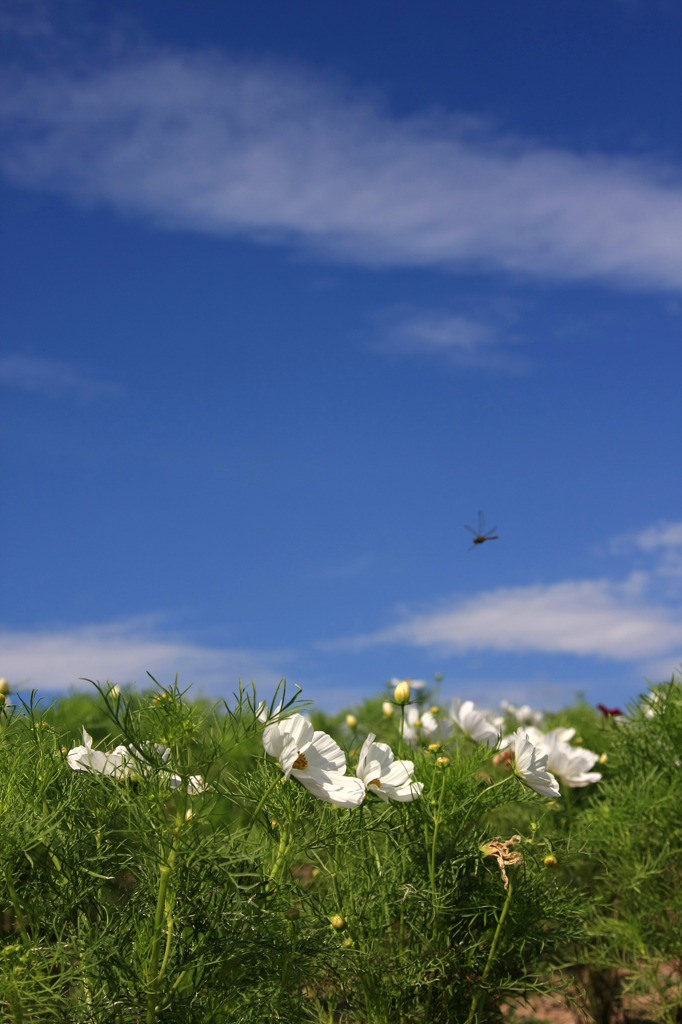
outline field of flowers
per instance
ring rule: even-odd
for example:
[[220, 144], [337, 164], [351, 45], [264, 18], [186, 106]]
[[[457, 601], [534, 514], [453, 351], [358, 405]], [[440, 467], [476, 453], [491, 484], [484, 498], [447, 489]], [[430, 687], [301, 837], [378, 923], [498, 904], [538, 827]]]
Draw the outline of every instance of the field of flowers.
[[424, 684], [396, 680], [379, 696], [333, 717], [314, 710], [283, 685], [265, 702], [252, 685], [214, 706], [155, 680], [145, 693], [102, 684], [48, 705], [15, 700], [4, 681], [0, 682], [0, 1020], [89, 1024], [259, 1024], [272, 1021], [337, 1024], [452, 1024], [557, 1019], [542, 1009], [562, 1004], [566, 1019], [598, 1022], [682, 1022], [682, 686], [678, 680], [654, 686], [624, 710], [577, 703], [553, 715], [507, 704], [493, 712], [459, 699], [439, 707], [437, 694]]

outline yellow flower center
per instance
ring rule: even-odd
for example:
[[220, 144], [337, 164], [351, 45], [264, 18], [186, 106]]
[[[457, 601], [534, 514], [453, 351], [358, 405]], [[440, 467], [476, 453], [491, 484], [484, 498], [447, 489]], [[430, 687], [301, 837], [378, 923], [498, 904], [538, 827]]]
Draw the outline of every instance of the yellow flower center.
[[370, 781], [367, 785], [374, 785], [380, 788], [381, 786], [381, 782], [379, 778], [375, 778], [375, 779]]
[[293, 769], [299, 770], [303, 770], [307, 768], [308, 762], [304, 754], [299, 751], [298, 756], [293, 765]]

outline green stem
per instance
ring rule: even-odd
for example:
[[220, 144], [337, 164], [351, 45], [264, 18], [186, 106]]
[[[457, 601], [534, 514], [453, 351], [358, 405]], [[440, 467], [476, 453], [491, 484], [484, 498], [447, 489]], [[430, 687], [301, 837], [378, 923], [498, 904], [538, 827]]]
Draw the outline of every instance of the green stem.
[[484, 994], [484, 986], [493, 963], [501, 938], [504, 924], [511, 902], [513, 887], [513, 882], [510, 876], [509, 881], [507, 894], [497, 925], [493, 938], [488, 957], [481, 978], [478, 990], [473, 997], [469, 1014], [467, 1019], [466, 1024], [472, 1024], [477, 1018], [478, 1009]]
[[443, 796], [445, 789], [445, 769], [443, 767], [440, 791], [434, 822], [433, 832], [428, 864], [429, 864], [429, 875], [432, 893], [434, 922], [437, 922], [437, 909], [436, 907], [437, 901], [436, 878], [435, 869], [438, 829], [442, 819], [441, 816]]
[[155, 1024], [156, 1018], [156, 996], [160, 979], [158, 970], [162, 927], [165, 915], [167, 893], [171, 874], [171, 866], [167, 864], [160, 867], [160, 876], [149, 965], [148, 971], [149, 989], [147, 1000], [147, 1024]]
[[293, 840], [293, 837], [289, 831], [288, 826], [283, 826], [280, 832], [280, 840], [276, 859], [271, 872], [271, 880], [276, 881]]
[[15, 914], [20, 934], [23, 944], [26, 948], [30, 947], [30, 941], [24, 924], [23, 913], [19, 899], [15, 888], [10, 870], [9, 865], [5, 863], [3, 871]]
[[18, 990], [16, 987], [12, 986], [7, 993], [8, 997], [8, 1004], [13, 1016], [14, 1024], [23, 1024], [25, 1018], [24, 1016], [23, 1005], [20, 998]]
[[[170, 884], [176, 863], [178, 842], [181, 830], [185, 822], [185, 813], [187, 801], [186, 789], [183, 785], [181, 798], [176, 808], [176, 819], [169, 852], [166, 861], [159, 864], [159, 884], [152, 936], [152, 942], [147, 975], [148, 985], [146, 1024], [155, 1024], [157, 1017], [157, 999], [159, 987], [167, 966], [171, 948], [173, 927], [173, 902], [170, 890]], [[161, 941], [164, 922], [166, 926], [166, 936], [163, 959], [159, 967], [159, 961], [161, 949]]]
[[[401, 891], [405, 891], [406, 876], [407, 872], [406, 865], [405, 844], [404, 840], [407, 830], [405, 826], [405, 822], [407, 813], [405, 806], [401, 803], [402, 828], [401, 841], [399, 845], [401, 867], [400, 874], [400, 883]], [[400, 944], [403, 945], [405, 940], [405, 899], [402, 899], [400, 905], [399, 928], [398, 934]]]
[[[383, 868], [381, 861], [369, 829], [367, 835], [368, 844], [370, 851], [374, 858], [380, 883], [380, 890], [386, 928], [388, 936], [393, 936], [393, 931], [391, 925], [391, 920], [389, 908], [386, 896], [386, 889]], [[361, 806], [361, 813], [363, 809]]]

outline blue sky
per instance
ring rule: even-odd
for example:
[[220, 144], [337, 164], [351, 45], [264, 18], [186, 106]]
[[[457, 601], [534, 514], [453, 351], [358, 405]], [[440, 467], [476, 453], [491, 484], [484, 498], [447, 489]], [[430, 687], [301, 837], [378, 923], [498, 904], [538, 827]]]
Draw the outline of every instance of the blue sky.
[[[144, 683], [146, 671], [214, 696], [229, 695], [241, 675], [267, 693], [282, 675], [329, 710], [377, 693], [391, 676], [430, 679], [443, 672], [442, 694], [494, 705], [502, 698], [555, 708], [583, 691], [591, 701], [619, 705], [678, 668], [682, 659], [682, 492], [680, 487], [682, 274], [682, 14], [673, 3], [593, 2], [368, 3], [157, 0], [23, 2], [4, 6], [1, 78], [4, 338], [0, 367], [3, 467], [2, 538], [5, 586], [0, 614], [1, 673], [16, 687], [56, 694], [85, 677]], [[476, 526], [479, 508], [500, 538], [472, 549], [464, 523]]]

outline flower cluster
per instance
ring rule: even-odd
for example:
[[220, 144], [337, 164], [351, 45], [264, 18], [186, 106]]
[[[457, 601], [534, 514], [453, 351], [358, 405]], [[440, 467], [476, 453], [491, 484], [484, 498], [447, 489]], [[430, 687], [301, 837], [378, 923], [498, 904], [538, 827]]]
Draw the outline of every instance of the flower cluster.
[[[72, 769], [80, 771], [88, 771], [118, 778], [143, 776], [149, 772], [150, 761], [155, 759], [165, 763], [170, 758], [170, 749], [154, 743], [152, 756], [132, 746], [118, 745], [113, 750], [106, 752], [94, 749], [92, 745], [92, 738], [83, 726], [82, 731], [83, 744], [70, 749], [67, 753], [67, 762]], [[164, 770], [161, 774], [162, 780], [172, 789], [177, 789], [185, 785], [188, 795], [196, 795], [204, 792], [208, 787], [200, 775], [190, 776], [184, 780], [177, 774]]]
[[278, 760], [286, 778], [293, 777], [318, 798], [346, 808], [356, 807], [362, 802], [368, 790], [384, 800], [410, 801], [420, 795], [424, 784], [412, 780], [414, 766], [411, 761], [395, 760], [392, 752], [386, 744], [375, 742], [374, 734], [368, 735], [361, 750], [356, 777], [346, 775], [346, 760], [344, 752], [328, 734], [314, 729], [311, 723], [301, 714], [295, 714], [290, 717], [267, 725], [263, 733], [263, 744], [267, 752]]
[[572, 746], [569, 741], [575, 736], [575, 728], [557, 728], [546, 733], [533, 726], [521, 727], [514, 736], [503, 738], [502, 746], [510, 746], [515, 743], [519, 733], [524, 733], [529, 743], [534, 747], [539, 757], [545, 757], [545, 768], [560, 780], [561, 784], [570, 788], [581, 788], [598, 781], [602, 778], [602, 774], [591, 770], [600, 758], [598, 754], [582, 747]]

